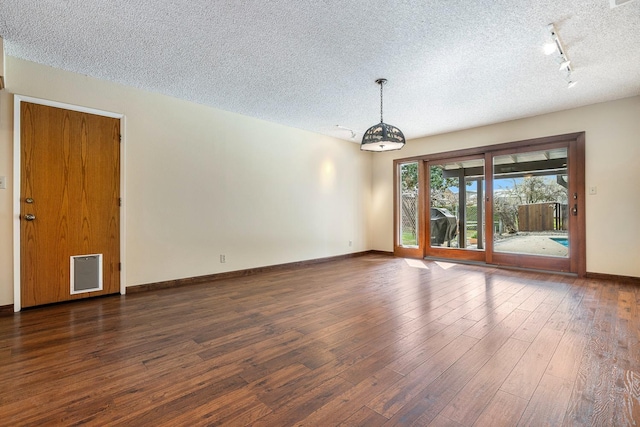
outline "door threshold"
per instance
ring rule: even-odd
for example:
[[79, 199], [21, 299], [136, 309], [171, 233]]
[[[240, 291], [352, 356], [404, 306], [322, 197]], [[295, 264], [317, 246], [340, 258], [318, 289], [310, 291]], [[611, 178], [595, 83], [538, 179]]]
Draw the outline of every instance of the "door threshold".
[[457, 264], [480, 266], [481, 267], [496, 268], [504, 270], [508, 270], [525, 272], [540, 273], [553, 274], [577, 278], [579, 276], [575, 273], [560, 271], [539, 269], [523, 267], [510, 266], [495, 264], [490, 264], [485, 262], [479, 261], [444, 258], [442, 257], [425, 257], [422, 259], [429, 261], [435, 261], [452, 263]]

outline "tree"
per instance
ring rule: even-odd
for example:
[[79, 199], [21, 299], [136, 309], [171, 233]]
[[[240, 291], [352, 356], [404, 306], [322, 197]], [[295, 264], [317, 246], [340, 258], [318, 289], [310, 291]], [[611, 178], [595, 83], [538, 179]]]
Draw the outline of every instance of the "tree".
[[450, 189], [450, 187], [459, 187], [458, 178], [444, 178], [443, 173], [443, 167], [439, 165], [430, 167], [430, 183], [431, 205], [433, 207], [444, 207], [451, 208], [458, 204], [458, 197]]
[[501, 189], [498, 195], [494, 199], [494, 213], [502, 222], [505, 231], [509, 233], [516, 233], [518, 230], [517, 222], [518, 210], [518, 206], [521, 205], [550, 202], [555, 203], [567, 203], [567, 189], [550, 176], [535, 176], [522, 179], [512, 179], [512, 185], [505, 189]]
[[526, 177], [518, 184], [514, 179], [514, 188], [512, 194], [518, 198], [521, 204], [529, 204], [549, 202], [553, 202], [566, 203], [567, 199], [567, 190], [549, 177], [534, 176], [532, 177]]
[[403, 193], [409, 192], [417, 195], [418, 189], [418, 162], [412, 162], [401, 165], [401, 184]]
[[496, 197], [494, 200], [494, 214], [499, 218], [503, 225], [505, 231], [510, 234], [516, 233], [518, 231], [517, 224], [518, 205], [509, 198], [501, 197]]

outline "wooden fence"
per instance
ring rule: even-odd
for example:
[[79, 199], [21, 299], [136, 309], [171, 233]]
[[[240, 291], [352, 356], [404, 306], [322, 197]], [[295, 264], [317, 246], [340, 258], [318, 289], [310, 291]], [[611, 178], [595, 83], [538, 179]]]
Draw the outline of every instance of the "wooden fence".
[[542, 203], [525, 205], [518, 206], [518, 227], [519, 231], [550, 231], [566, 229], [566, 215], [567, 211], [566, 206], [555, 202]]

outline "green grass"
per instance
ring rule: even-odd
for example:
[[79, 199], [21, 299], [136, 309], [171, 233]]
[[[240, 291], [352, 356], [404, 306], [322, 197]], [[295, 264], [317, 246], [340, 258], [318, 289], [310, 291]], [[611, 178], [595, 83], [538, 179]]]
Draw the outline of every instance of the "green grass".
[[405, 232], [402, 234], [402, 238], [401, 245], [404, 246], [417, 246], [417, 237], [414, 233], [410, 232]]

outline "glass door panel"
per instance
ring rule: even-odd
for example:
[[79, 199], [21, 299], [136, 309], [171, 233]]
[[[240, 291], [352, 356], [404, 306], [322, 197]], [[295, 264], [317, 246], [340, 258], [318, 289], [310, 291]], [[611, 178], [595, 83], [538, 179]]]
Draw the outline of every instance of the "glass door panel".
[[564, 258], [569, 258], [569, 195], [568, 152], [567, 147], [558, 147], [545, 150], [521, 152], [493, 156], [493, 251], [497, 253], [518, 254]]
[[473, 159], [449, 160], [438, 163], [429, 162], [430, 200], [430, 248], [450, 248], [483, 251], [485, 246], [484, 229], [484, 194], [485, 190], [484, 171], [484, 159], [480, 158]]
[[400, 197], [399, 204], [399, 245], [405, 247], [416, 248], [420, 245], [419, 236], [419, 205], [418, 162], [399, 164], [399, 193]]

